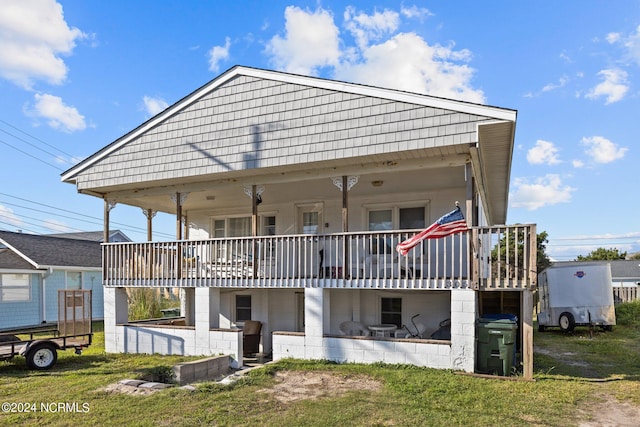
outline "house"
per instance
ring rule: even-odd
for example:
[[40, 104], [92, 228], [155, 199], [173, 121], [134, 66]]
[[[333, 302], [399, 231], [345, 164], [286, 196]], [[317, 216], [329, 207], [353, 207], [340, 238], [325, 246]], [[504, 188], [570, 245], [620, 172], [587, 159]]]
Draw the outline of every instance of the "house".
[[[75, 185], [80, 193], [104, 199], [104, 232], [109, 233], [109, 213], [120, 204], [140, 207], [150, 231], [155, 211], [176, 215], [175, 241], [103, 244], [106, 351], [198, 355], [228, 353], [237, 365], [243, 365], [242, 327], [247, 320], [261, 321], [259, 352], [277, 359], [288, 357], [342, 361], [404, 363], [473, 372], [476, 368], [476, 319], [483, 314], [508, 313], [518, 314], [518, 355], [527, 377], [532, 374], [532, 291], [536, 285], [536, 225], [505, 226], [517, 111], [387, 89], [238, 66], [230, 69], [62, 174], [62, 181]], [[128, 322], [126, 288], [168, 286], [182, 289], [182, 321]], [[445, 238], [425, 240], [401, 257], [394, 247], [454, 208], [458, 200], [470, 229]], [[450, 325], [450, 333], [431, 338], [442, 322]], [[346, 322], [355, 322], [359, 328], [345, 330]], [[423, 333], [416, 337], [412, 319]]]
[[[79, 232], [61, 233], [57, 233], [49, 234], [49, 236], [55, 237], [75, 239], [78, 240], [88, 240], [98, 242], [104, 242], [104, 231], [93, 231], [91, 232]], [[110, 230], [109, 235], [109, 242], [131, 242], [131, 239], [124, 233], [120, 230]]]
[[0, 329], [18, 328], [58, 321], [58, 289], [92, 289], [92, 311], [94, 320], [103, 318], [103, 294], [101, 264], [101, 251], [100, 244], [96, 242], [5, 231], [0, 231]]

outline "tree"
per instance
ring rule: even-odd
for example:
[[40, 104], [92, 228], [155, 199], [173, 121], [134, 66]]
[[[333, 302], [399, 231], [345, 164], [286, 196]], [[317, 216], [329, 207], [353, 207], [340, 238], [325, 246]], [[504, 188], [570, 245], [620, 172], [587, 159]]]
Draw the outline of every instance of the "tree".
[[540, 272], [546, 268], [551, 265], [551, 261], [546, 252], [546, 245], [548, 242], [548, 234], [545, 230], [537, 234], [537, 272]]
[[582, 261], [605, 260], [622, 260], [626, 259], [627, 253], [625, 252], [621, 252], [616, 248], [607, 249], [607, 248], [600, 247], [595, 250], [590, 252], [589, 254], [585, 256], [579, 255], [576, 259], [576, 261]]
[[[500, 274], [503, 275], [506, 273], [506, 264], [524, 266], [524, 256], [526, 252], [525, 247], [525, 235], [523, 231], [518, 231], [516, 237], [516, 232], [511, 230], [504, 235], [492, 250], [492, 263], [501, 265]], [[546, 253], [546, 245], [548, 242], [548, 234], [545, 230], [536, 235], [536, 244], [537, 248], [536, 255], [536, 271], [539, 273], [551, 264], [551, 260]], [[515, 254], [518, 254], [518, 261], [515, 260]], [[498, 270], [494, 270], [494, 274], [498, 274]]]

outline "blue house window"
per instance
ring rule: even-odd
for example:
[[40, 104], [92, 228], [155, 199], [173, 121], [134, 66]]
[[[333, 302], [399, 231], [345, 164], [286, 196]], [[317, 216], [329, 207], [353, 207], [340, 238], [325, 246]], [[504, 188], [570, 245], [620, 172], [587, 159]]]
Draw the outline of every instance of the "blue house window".
[[30, 297], [29, 274], [0, 274], [0, 302], [26, 302], [30, 301]]

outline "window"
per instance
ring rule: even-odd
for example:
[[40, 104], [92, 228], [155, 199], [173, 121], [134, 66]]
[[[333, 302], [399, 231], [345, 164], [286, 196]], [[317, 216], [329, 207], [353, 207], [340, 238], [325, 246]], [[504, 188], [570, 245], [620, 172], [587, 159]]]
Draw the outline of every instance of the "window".
[[392, 209], [386, 209], [384, 210], [375, 210], [369, 211], [369, 230], [373, 231], [392, 230], [393, 225], [392, 220]]
[[274, 236], [276, 233], [276, 217], [274, 216], [264, 216], [266, 217], [262, 217], [262, 235], [267, 236]]
[[30, 301], [30, 297], [29, 274], [0, 274], [0, 302], [21, 302]]
[[380, 231], [398, 229], [420, 229], [424, 228], [426, 223], [425, 219], [425, 206], [415, 206], [411, 207], [391, 207], [380, 209], [370, 209], [368, 212], [368, 231]]
[[251, 217], [240, 217], [236, 218], [229, 218], [228, 223], [228, 230], [227, 237], [244, 237], [251, 236]]
[[247, 320], [251, 320], [251, 295], [236, 295], [235, 304], [236, 317], [235, 320], [237, 322], [243, 322]]
[[319, 226], [319, 212], [302, 212], [302, 234], [318, 234]]
[[[212, 234], [214, 238], [235, 237], [247, 237], [251, 236], [252, 218], [250, 217], [232, 217], [224, 219], [212, 219]], [[260, 219], [262, 225], [261, 228], [262, 235], [269, 236], [275, 235], [276, 231], [276, 217], [272, 215], [268, 216], [261, 216]]]
[[414, 207], [410, 208], [399, 208], [399, 229], [420, 229], [425, 228], [425, 211], [424, 207]]
[[402, 298], [381, 298], [381, 323], [386, 324], [394, 324], [398, 328], [402, 327]]

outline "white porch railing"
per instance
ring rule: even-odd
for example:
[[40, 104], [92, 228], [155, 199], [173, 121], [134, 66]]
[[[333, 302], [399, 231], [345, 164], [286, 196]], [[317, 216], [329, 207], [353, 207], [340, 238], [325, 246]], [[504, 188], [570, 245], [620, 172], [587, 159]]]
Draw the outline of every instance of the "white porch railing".
[[164, 242], [132, 243], [109, 243], [103, 245], [104, 286], [143, 286], [166, 287], [210, 286], [223, 287], [293, 287], [316, 286], [333, 287], [416, 288], [439, 289], [455, 287], [472, 287], [490, 289], [535, 287], [535, 225], [483, 228], [478, 228], [441, 239], [425, 240], [412, 249], [407, 256], [399, 256], [394, 246], [421, 230], [343, 233], [320, 235], [287, 235]]

